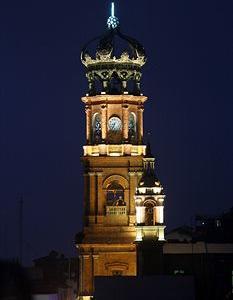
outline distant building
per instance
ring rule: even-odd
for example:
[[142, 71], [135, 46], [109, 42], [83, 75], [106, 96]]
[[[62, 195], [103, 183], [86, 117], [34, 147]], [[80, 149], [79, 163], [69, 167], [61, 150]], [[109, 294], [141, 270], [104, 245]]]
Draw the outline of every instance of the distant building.
[[169, 242], [174, 242], [172, 241], [179, 242], [188, 242], [192, 241], [193, 233], [193, 228], [189, 226], [182, 226], [177, 228], [176, 228], [172, 230], [168, 233], [166, 235], [166, 241]]
[[51, 251], [49, 255], [44, 257], [39, 258], [34, 260], [34, 267], [27, 268], [27, 272], [31, 285], [31, 292], [33, 296], [33, 300], [75, 300], [77, 292], [78, 268], [78, 258], [67, 258], [63, 255], [59, 255], [56, 251]]
[[196, 220], [195, 234], [193, 238], [196, 239], [203, 240], [211, 242], [215, 241], [216, 242], [232, 243], [233, 241], [233, 208], [230, 209], [230, 210], [226, 212], [216, 216], [212, 216], [200, 215], [196, 216], [195, 220]]

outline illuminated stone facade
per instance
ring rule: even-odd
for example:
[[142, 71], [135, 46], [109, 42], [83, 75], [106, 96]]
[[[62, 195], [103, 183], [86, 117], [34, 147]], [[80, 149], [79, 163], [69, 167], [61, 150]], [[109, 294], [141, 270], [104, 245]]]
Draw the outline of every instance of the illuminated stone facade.
[[[109, 20], [107, 32], [101, 37], [93, 40], [84, 47], [81, 56], [82, 61], [86, 68], [89, 91], [81, 100], [85, 104], [86, 120], [86, 143], [83, 148], [84, 152], [82, 158], [84, 169], [84, 225], [83, 232], [79, 234], [76, 241], [80, 262], [79, 299], [89, 299], [94, 293], [94, 276], [113, 276], [117, 275], [130, 276], [137, 276], [137, 242], [147, 238], [158, 240], [164, 240], [163, 207], [163, 199], [162, 188], [158, 180], [153, 180], [151, 188], [141, 183], [146, 181], [148, 161], [154, 165], [154, 158], [149, 158], [147, 148], [143, 143], [143, 116], [144, 104], [147, 99], [140, 91], [141, 68], [146, 60], [144, 48], [136, 40], [124, 35], [120, 32], [116, 22], [112, 24]], [[115, 38], [120, 38], [125, 45], [123, 49], [117, 57]], [[147, 203], [152, 205], [152, 223], [145, 221], [150, 213]], [[92, 41], [96, 41], [97, 45], [93, 46]], [[94, 57], [89, 53], [94, 52]]]

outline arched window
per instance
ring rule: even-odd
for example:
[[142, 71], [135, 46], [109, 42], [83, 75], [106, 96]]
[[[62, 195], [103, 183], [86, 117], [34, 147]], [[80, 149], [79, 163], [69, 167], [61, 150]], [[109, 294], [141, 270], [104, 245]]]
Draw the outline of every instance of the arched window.
[[128, 134], [129, 142], [132, 143], [136, 143], [137, 137], [136, 119], [136, 117], [135, 113], [131, 112], [129, 115], [128, 126]]
[[124, 206], [126, 205], [124, 199], [124, 190], [122, 186], [116, 181], [114, 181], [108, 186], [107, 191], [107, 203], [105, 203], [109, 206]]
[[95, 113], [93, 116], [92, 127], [93, 137], [93, 141], [96, 145], [97, 144], [101, 142], [102, 131], [101, 122], [101, 115], [99, 113]]
[[149, 226], [152, 225], [153, 225], [153, 209], [154, 205], [150, 202], [147, 202], [145, 206], [146, 207], [145, 218], [145, 225]]

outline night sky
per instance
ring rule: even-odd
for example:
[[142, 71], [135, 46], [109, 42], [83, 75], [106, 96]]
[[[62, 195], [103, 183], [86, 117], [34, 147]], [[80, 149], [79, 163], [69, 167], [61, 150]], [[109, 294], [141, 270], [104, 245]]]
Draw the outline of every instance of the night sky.
[[[90, 39], [103, 33], [106, 27], [106, 20], [110, 11], [110, 1], [105, 0], [73, 1], [15, 1], [7, 0], [0, 3], [0, 199], [1, 203], [0, 218], [0, 257], [16, 257], [18, 253], [18, 223], [19, 201], [17, 197], [18, 191], [24, 195], [24, 263], [29, 263], [31, 259], [46, 255], [52, 248], [68, 255], [75, 255], [74, 234], [82, 229], [82, 197], [83, 189], [82, 168], [80, 160], [85, 131], [84, 106], [79, 98], [87, 93], [87, 84], [83, 67], [80, 61], [80, 52], [84, 44]], [[152, 132], [151, 144], [157, 161], [157, 175], [164, 187], [166, 195], [166, 222], [168, 230], [184, 224], [191, 225], [196, 213], [217, 214], [229, 209], [233, 205], [232, 164], [233, 151], [232, 124], [233, 103], [232, 8], [232, 1], [202, 0], [189, 0], [167, 1], [148, 0], [142, 1], [124, 0], [116, 1], [116, 14], [119, 18], [122, 32], [138, 39], [144, 46], [149, 57], [143, 73], [142, 92], [150, 98], [145, 105], [144, 118], [145, 129]]]

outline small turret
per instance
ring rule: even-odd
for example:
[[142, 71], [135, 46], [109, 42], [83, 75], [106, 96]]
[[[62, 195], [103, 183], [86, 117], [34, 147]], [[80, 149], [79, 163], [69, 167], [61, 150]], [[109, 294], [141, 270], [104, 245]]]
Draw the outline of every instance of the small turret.
[[136, 190], [135, 196], [136, 216], [136, 229], [137, 235], [136, 240], [139, 241], [144, 238], [148, 238], [157, 239], [160, 241], [164, 240], [164, 207], [164, 200], [165, 196], [163, 192], [163, 188], [161, 184], [157, 178], [155, 174], [155, 159], [151, 152], [150, 143], [147, 143], [146, 154], [143, 159], [143, 174], [141, 179]]

